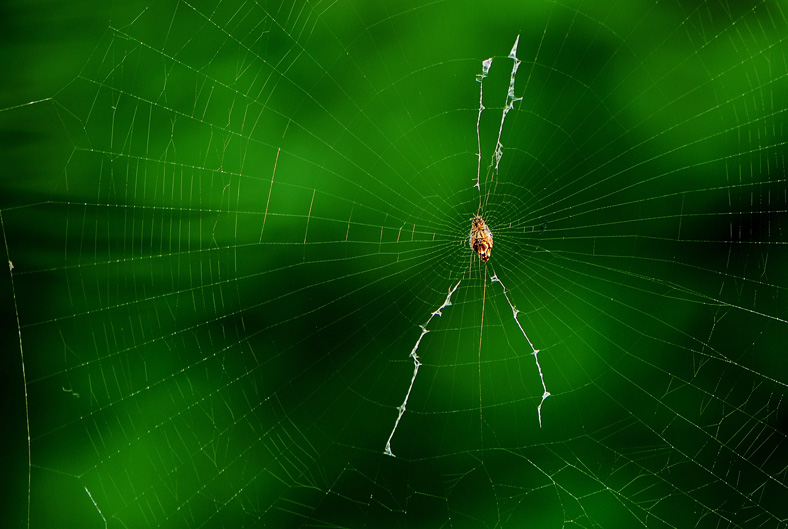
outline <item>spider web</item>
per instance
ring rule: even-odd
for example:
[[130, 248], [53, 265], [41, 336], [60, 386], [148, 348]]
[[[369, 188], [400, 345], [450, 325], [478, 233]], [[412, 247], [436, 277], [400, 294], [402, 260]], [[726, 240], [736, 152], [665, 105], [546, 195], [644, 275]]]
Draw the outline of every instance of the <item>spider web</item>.
[[[481, 7], [473, 3], [303, 3], [201, 1], [128, 4], [90, 15], [63, 40], [62, 54], [79, 56], [37, 73], [24, 68], [16, 91], [3, 91], [1, 119], [9, 141], [4, 153], [22, 177], [4, 177], [0, 218], [9, 271], [3, 293], [8, 392], [6, 510], [15, 527], [388, 527], [786, 527], [786, 467], [786, 241], [785, 112], [788, 89], [788, 23], [781, 3], [760, 0], [735, 8], [724, 2], [517, 2]], [[495, 245], [486, 270], [467, 245], [470, 224], [481, 195]], [[400, 422], [397, 411], [415, 369], [410, 353], [417, 342], [421, 367]], [[511, 101], [509, 53], [517, 35], [520, 64]], [[395, 459], [382, 451], [396, 419]], [[484, 82], [481, 118], [477, 76], [492, 55]], [[43, 35], [53, 21], [37, 11], [34, 25]], [[540, 371], [518, 322], [539, 353]]]

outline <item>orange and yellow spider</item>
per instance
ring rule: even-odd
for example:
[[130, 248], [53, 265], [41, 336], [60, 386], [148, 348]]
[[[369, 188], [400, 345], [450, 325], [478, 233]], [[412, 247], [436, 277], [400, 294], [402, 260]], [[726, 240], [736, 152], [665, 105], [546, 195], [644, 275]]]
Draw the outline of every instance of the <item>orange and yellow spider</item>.
[[475, 216], [472, 220], [472, 225], [469, 242], [471, 247], [480, 257], [486, 263], [490, 258], [493, 245], [493, 235], [483, 219], [479, 216]]

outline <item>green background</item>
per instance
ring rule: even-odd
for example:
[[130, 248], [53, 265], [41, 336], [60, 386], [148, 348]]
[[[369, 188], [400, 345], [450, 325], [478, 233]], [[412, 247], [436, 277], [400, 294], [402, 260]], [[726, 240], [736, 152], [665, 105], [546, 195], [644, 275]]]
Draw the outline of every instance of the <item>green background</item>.
[[[783, 2], [418, 2], [168, 2], [3, 3], [0, 100], [3, 168], [0, 209], [5, 250], [13, 267], [0, 284], [3, 357], [3, 527], [785, 527], [787, 362], [785, 112], [788, 95], [788, 12]], [[459, 281], [457, 289], [418, 345], [422, 365], [392, 443], [395, 459], [382, 453], [414, 369], [410, 353], [426, 321]], [[491, 261], [484, 267], [467, 246], [470, 218], [481, 212], [496, 237]], [[501, 132], [503, 155], [498, 173], [490, 168], [513, 62], [507, 55], [519, 34], [515, 103]], [[493, 56], [479, 129], [483, 209], [476, 189], [479, 82], [483, 59]], [[543, 389], [530, 347], [514, 321], [502, 285], [536, 349], [550, 396], [543, 404], [541, 429], [536, 415]]]

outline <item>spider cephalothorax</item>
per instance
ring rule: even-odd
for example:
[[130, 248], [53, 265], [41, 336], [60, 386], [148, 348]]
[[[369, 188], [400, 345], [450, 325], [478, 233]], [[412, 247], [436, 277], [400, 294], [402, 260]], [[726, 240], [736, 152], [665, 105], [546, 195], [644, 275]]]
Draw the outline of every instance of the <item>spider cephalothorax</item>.
[[472, 226], [470, 234], [470, 246], [480, 257], [485, 262], [489, 260], [493, 244], [493, 236], [489, 228], [480, 216], [477, 216], [472, 219]]

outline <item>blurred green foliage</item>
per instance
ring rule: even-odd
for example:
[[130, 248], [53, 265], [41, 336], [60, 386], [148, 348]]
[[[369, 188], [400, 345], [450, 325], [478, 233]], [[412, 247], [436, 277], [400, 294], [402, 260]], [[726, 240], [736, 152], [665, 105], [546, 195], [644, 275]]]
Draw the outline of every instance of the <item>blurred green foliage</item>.
[[[785, 11], [774, 1], [732, 6], [725, 2], [444, 2], [403, 5], [381, 2], [318, 3], [169, 2], [5, 4], [2, 9], [4, 82], [0, 91], [3, 174], [0, 201], [5, 247], [14, 270], [2, 283], [6, 471], [3, 515], [9, 527], [449, 526], [454, 527], [778, 527], [785, 518], [785, 413], [781, 408], [786, 380], [784, 115], [787, 72]], [[496, 239], [489, 267], [482, 268], [466, 246], [470, 220], [478, 211], [476, 127], [481, 61], [493, 55], [481, 123], [483, 211]], [[414, 367], [408, 355], [429, 315], [459, 280], [462, 284], [418, 347], [423, 365], [392, 443], [397, 459], [382, 454]], [[501, 173], [489, 171], [513, 61], [506, 56], [519, 34], [518, 102], [505, 121]], [[544, 402], [541, 430], [535, 413], [543, 391], [530, 350], [493, 275], [502, 281], [539, 356], [551, 397]]]

